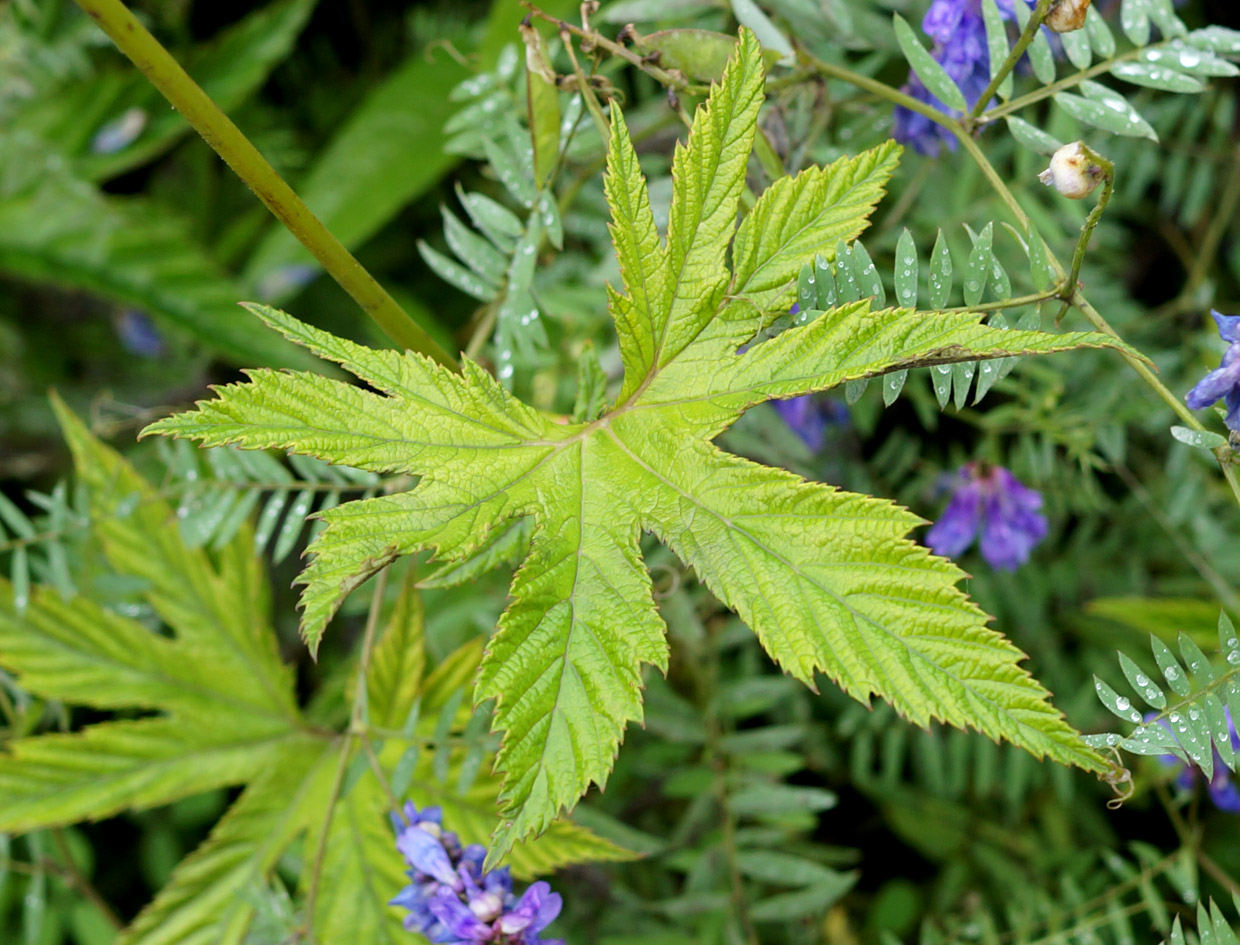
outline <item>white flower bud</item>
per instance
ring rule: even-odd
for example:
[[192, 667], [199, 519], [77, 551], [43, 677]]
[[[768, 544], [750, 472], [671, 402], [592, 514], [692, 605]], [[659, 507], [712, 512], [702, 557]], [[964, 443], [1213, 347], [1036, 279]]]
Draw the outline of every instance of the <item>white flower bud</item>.
[[1056, 0], [1052, 4], [1048, 13], [1043, 23], [1052, 30], [1059, 33], [1074, 31], [1083, 27], [1090, 4], [1090, 0]]
[[1103, 168], [1096, 162], [1095, 156], [1078, 141], [1062, 147], [1052, 156], [1049, 167], [1039, 174], [1039, 181], [1048, 186], [1052, 186], [1061, 194], [1071, 199], [1081, 199], [1089, 195], [1104, 178]]

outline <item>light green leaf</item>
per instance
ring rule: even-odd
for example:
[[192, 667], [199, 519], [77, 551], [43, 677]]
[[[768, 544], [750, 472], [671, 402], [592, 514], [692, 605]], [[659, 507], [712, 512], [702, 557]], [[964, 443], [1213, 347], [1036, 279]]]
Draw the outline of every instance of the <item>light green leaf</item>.
[[811, 167], [792, 177], [780, 178], [764, 193], [738, 229], [733, 248], [733, 281], [730, 295], [744, 298], [761, 310], [777, 315], [790, 307], [795, 298], [796, 279], [801, 267], [818, 253], [830, 260], [837, 242], [854, 240], [867, 225], [868, 217], [885, 192], [884, 188], [899, 159], [900, 147], [891, 141], [853, 158], [843, 158], [826, 167]]
[[1220, 55], [1236, 56], [1240, 54], [1240, 31], [1220, 26], [1209, 26], [1202, 29], [1192, 31], [1186, 37], [1187, 42]]
[[[325, 852], [318, 877], [318, 892], [312, 916], [316, 939], [325, 943], [363, 942], [369, 945], [401, 945], [410, 939], [401, 922], [406, 912], [388, 902], [408, 881], [405, 862], [397, 852], [387, 815], [390, 805], [372, 774], [367, 771], [359, 782], [337, 801], [327, 831]], [[318, 821], [306, 835], [307, 849], [317, 850], [322, 840], [322, 821]], [[329, 777], [318, 779], [319, 805], [321, 810], [330, 799], [331, 781]], [[309, 887], [312, 870], [318, 866], [314, 857], [305, 857], [301, 887]]]
[[1062, 142], [1021, 118], [1010, 114], [1005, 119], [1010, 131], [1017, 142], [1033, 151], [1046, 155], [1051, 155], [1062, 146]]
[[894, 282], [897, 299], [900, 306], [912, 308], [916, 307], [919, 289], [919, 262], [915, 243], [909, 231], [904, 228], [898, 241], [895, 256]]
[[[1046, 86], [1055, 81], [1056, 71], [1055, 60], [1044, 30], [1039, 29], [1034, 35], [1027, 51], [1028, 58], [1037, 79]], [[1031, 17], [1031, 8], [1024, 3], [1014, 3], [1013, 7], [1020, 30], [1025, 30]]]
[[781, 63], [790, 64], [794, 61], [795, 53], [791, 43], [771, 21], [754, 0], [730, 0], [733, 13], [738, 23], [752, 31], [764, 48], [779, 53]]
[[139, 810], [164, 804], [211, 789], [243, 783], [269, 767], [273, 755], [288, 745], [312, 740], [291, 732], [286, 724], [227, 710], [222, 704], [209, 721], [165, 718], [96, 724], [80, 734], [50, 735], [15, 740], [8, 744], [9, 753], [0, 759], [0, 792], [6, 800], [0, 812], [0, 831], [21, 832], [42, 827], [110, 816], [123, 810]]
[[1092, 63], [1092, 48], [1087, 32], [1078, 30], [1060, 33], [1059, 37], [1069, 61], [1079, 70], [1087, 69]]
[[367, 680], [367, 701], [370, 724], [378, 729], [401, 730], [421, 691], [426, 659], [424, 645], [425, 615], [414, 569], [410, 568], [378, 642], [372, 653]]
[[1232, 77], [1240, 74], [1240, 70], [1235, 65], [1183, 40], [1176, 39], [1158, 48], [1154, 48], [1143, 51], [1139, 60], [1157, 66], [1167, 66], [1195, 76], [1210, 77]]
[[[677, 28], [656, 31], [634, 38], [636, 48], [644, 54], [657, 54], [663, 67], [679, 70], [692, 79], [707, 82], [716, 82], [720, 80], [735, 45], [734, 38], [726, 34], [704, 29]], [[784, 54], [768, 44], [764, 58], [768, 65], [779, 61]], [[611, 4], [603, 16], [607, 17], [616, 10], [619, 4]]]
[[1181, 93], [1195, 93], [1203, 91], [1205, 87], [1203, 83], [1197, 79], [1168, 67], [1145, 62], [1123, 61], [1111, 66], [1111, 74], [1130, 83], [1146, 87]]
[[446, 563], [418, 582], [420, 588], [435, 588], [456, 586], [475, 580], [485, 573], [501, 566], [516, 567], [528, 554], [532, 528], [528, 518], [520, 518], [507, 529], [497, 529], [478, 551], [459, 562]]
[[527, 115], [532, 147], [536, 180], [540, 188], [545, 188], [552, 179], [558, 163], [561, 132], [561, 113], [558, 90], [555, 84], [553, 71], [548, 62], [545, 44], [540, 34], [531, 26], [523, 26], [522, 35], [526, 49], [526, 85]]
[[[253, 311], [290, 338], [351, 370], [377, 393], [317, 376], [255, 371], [249, 382], [220, 388], [217, 399], [147, 428], [216, 445], [288, 449], [354, 467], [420, 476], [412, 491], [342, 505], [327, 512], [305, 581], [303, 633], [316, 646], [327, 619], [352, 587], [397, 556], [431, 548], [446, 561], [466, 561], [517, 518], [534, 523], [528, 556], [513, 580], [512, 598], [479, 670], [475, 701], [495, 700], [495, 727], [505, 733], [496, 765], [505, 778], [492, 860], [522, 838], [549, 825], [592, 784], [604, 785], [626, 724], [641, 717], [641, 665], [666, 666], [667, 649], [636, 539], [645, 530], [662, 538], [721, 600], [736, 610], [785, 670], [813, 687], [820, 671], [862, 702], [878, 694], [919, 725], [937, 718], [1011, 741], [1036, 755], [1100, 772], [1107, 763], [1070, 728], [1020, 663], [1023, 657], [955, 586], [963, 572], [906, 537], [922, 519], [884, 500], [848, 493], [726, 455], [709, 442], [751, 406], [913, 367], [1118, 344], [1106, 336], [998, 330], [969, 312], [872, 311], [868, 301], [839, 306], [755, 344], [772, 319], [744, 294], [734, 294], [726, 260], [763, 82], [760, 53], [751, 34], [743, 31], [738, 51], [674, 160], [676, 183], [666, 248], [655, 236], [640, 175], [618, 109], [609, 157], [608, 190], [625, 287], [610, 293], [627, 379], [616, 404], [592, 422], [563, 422], [521, 404], [471, 361], [456, 375], [416, 354], [366, 349], [261, 306]], [[432, 704], [428, 679], [422, 716], [436, 719], [468, 676], [467, 671]], [[792, 278], [815, 250], [810, 246], [778, 284], [791, 300]], [[870, 155], [835, 166], [848, 176]]]
[[1099, 60], [1107, 60], [1114, 56], [1117, 48], [1114, 36], [1106, 21], [1098, 11], [1097, 7], [1091, 6], [1087, 12], [1085, 28], [1092, 47]]
[[1227, 439], [1222, 435], [1208, 431], [1200, 431], [1181, 426], [1171, 426], [1170, 431], [1174, 438], [1180, 442], [1192, 447], [1211, 450], [1227, 444]]
[[[1006, 23], [997, 5], [996, 0], [982, 0], [981, 7], [986, 33], [989, 58], [989, 75], [993, 79], [1009, 55], [1010, 50]], [[1005, 100], [1011, 97], [1013, 81], [1010, 70], [1000, 84], [997, 90], [998, 95]]]
[[[764, 75], [758, 43], [752, 32], [743, 29], [738, 53], [729, 63], [722, 80], [703, 107], [696, 112], [687, 146], [676, 145], [672, 170], [675, 183], [670, 210], [664, 267], [667, 274], [659, 288], [658, 303], [645, 315], [654, 330], [639, 330], [650, 350], [630, 369], [628, 361], [619, 399], [623, 402], [656, 370], [669, 362], [696, 338], [716, 312], [730, 282], [725, 255], [718, 250], [732, 234], [764, 89]], [[623, 215], [615, 218], [615, 227], [626, 226]], [[625, 319], [619, 312], [616, 317], [618, 327]]]
[[594, 421], [600, 416], [605, 406], [606, 396], [607, 377], [600, 364], [592, 342], [587, 340], [579, 357], [578, 390], [571, 419], [575, 422]]
[[1132, 105], [1122, 96], [1106, 87], [1088, 80], [1080, 84], [1086, 98], [1068, 93], [1059, 93], [1054, 98], [1055, 102], [1067, 112], [1085, 123], [1116, 134], [1157, 140], [1156, 132]]
[[899, 13], [893, 13], [893, 26], [898, 44], [913, 71], [928, 91], [946, 106], [959, 112], [966, 112], [969, 107], [966, 99], [958, 86], [941, 65], [923, 46], [911, 27]]
[[176, 867], [164, 888], [119, 937], [116, 945], [241, 945], [254, 911], [249, 894], [270, 875], [287, 846], [313, 822], [321, 822], [322, 809], [308, 790], [315, 764], [324, 767], [335, 763], [337, 752], [309, 745], [305, 750], [284, 751], [274, 755], [197, 849]]
[[269, 624], [269, 592], [246, 529], [216, 555], [186, 546], [175, 527], [172, 509], [124, 458], [90, 435], [85, 426], [55, 397], [52, 403], [74, 458], [78, 477], [88, 491], [93, 509], [102, 515], [98, 529], [106, 558], [118, 571], [147, 581], [146, 598], [175, 632], [182, 659], [192, 651], [192, 662], [210, 664], [202, 670], [201, 684], [218, 678], [231, 680], [225, 701], [292, 722], [298, 718], [291, 669], [282, 663]]
[[985, 290], [994, 261], [992, 245], [993, 241], [993, 223], [988, 223], [975, 238], [969, 255], [966, 261], [964, 276], [964, 297], [965, 305], [972, 306], [980, 302]]
[[1125, 34], [1133, 44], [1140, 47], [1148, 44], [1150, 38], [1151, 26], [1149, 19], [1148, 0], [1123, 0], [1121, 8], [1121, 26]]
[[929, 301], [931, 309], [941, 309], [947, 306], [950, 299], [953, 286], [953, 265], [950, 251], [941, 228], [937, 235], [931, 256], [929, 272]]

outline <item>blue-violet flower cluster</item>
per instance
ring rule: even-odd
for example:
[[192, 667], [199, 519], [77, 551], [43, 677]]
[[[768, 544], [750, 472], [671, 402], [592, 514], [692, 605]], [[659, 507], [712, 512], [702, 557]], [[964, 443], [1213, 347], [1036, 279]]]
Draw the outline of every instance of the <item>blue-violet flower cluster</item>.
[[[923, 31], [935, 41], [933, 56], [959, 87], [971, 108], [989, 85], [989, 51], [980, 0], [934, 0], [921, 22]], [[927, 117], [902, 107], [896, 107], [893, 135], [900, 142], [910, 144], [920, 153], [935, 156], [944, 142], [952, 152], [956, 147], [956, 138]], [[946, 114], [959, 117], [961, 113], [950, 108], [929, 92], [912, 71], [902, 91]], [[997, 0], [998, 8], [1005, 18], [1014, 19], [1013, 0]]]
[[1229, 347], [1224, 354], [1219, 368], [1207, 374], [1205, 378], [1190, 390], [1186, 397], [1186, 403], [1192, 409], [1203, 409], [1210, 406], [1220, 399], [1224, 399], [1226, 408], [1225, 424], [1232, 431], [1240, 432], [1240, 315], [1224, 315], [1216, 311], [1211, 311], [1223, 341], [1229, 342]]
[[[1214, 805], [1220, 810], [1231, 813], [1240, 813], [1240, 787], [1233, 778], [1232, 774], [1224, 764], [1217, 750], [1214, 750], [1213, 774], [1207, 786], [1207, 792]], [[1192, 790], [1203, 773], [1196, 765], [1188, 765], [1174, 755], [1162, 755], [1159, 759], [1164, 765], [1180, 768], [1175, 784], [1186, 790]], [[1229, 710], [1225, 709], [1232, 748], [1240, 753], [1240, 736]], [[1170, 730], [1170, 725], [1164, 719], [1162, 725]]]
[[411, 911], [404, 921], [405, 928], [423, 934], [430, 942], [457, 945], [492, 943], [499, 945], [564, 945], [563, 940], [543, 939], [538, 934], [559, 915], [563, 900], [544, 882], [533, 883], [519, 898], [514, 895], [508, 867], [483, 873], [486, 848], [476, 844], [463, 847], [455, 833], [443, 830], [441, 809], [433, 806], [420, 811], [411, 803], [406, 803], [402, 815], [392, 814], [397, 847], [409, 865], [410, 883], [390, 902]]
[[1023, 485], [1004, 467], [974, 462], [965, 465], [958, 473], [958, 485], [944, 513], [927, 534], [926, 543], [937, 554], [954, 558], [971, 545], [980, 528], [980, 549], [983, 557], [994, 568], [1013, 571], [1028, 560], [1032, 548], [1047, 535], [1047, 521], [1039, 511], [1043, 499], [1038, 492]]

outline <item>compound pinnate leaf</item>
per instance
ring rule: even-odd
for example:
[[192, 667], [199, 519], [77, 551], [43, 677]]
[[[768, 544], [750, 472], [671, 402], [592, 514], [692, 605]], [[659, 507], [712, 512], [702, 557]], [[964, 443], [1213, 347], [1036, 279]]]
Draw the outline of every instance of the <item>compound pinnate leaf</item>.
[[1048, 693], [1019, 666], [1022, 655], [955, 586], [964, 573], [905, 537], [922, 519], [889, 501], [837, 490], [724, 454], [709, 442], [754, 404], [914, 367], [1117, 344], [1103, 335], [1005, 331], [981, 325], [975, 313], [872, 309], [868, 299], [806, 316], [804, 323], [754, 345], [793, 291], [795, 272], [862, 229], [896, 154], [891, 145], [792, 180], [751, 211], [762, 216], [731, 241], [763, 83], [760, 51], [751, 34], [743, 31], [737, 52], [674, 161], [675, 183], [667, 240], [658, 237], [642, 177], [618, 109], [609, 151], [607, 188], [624, 287], [609, 294], [626, 375], [617, 400], [595, 420], [566, 424], [521, 404], [472, 361], [458, 375], [414, 353], [376, 351], [335, 338], [268, 307], [251, 309], [287, 337], [350, 369], [379, 393], [304, 373], [255, 372], [248, 383], [221, 388], [218, 398], [147, 428], [208, 443], [287, 449], [371, 470], [417, 474], [414, 489], [329, 510], [305, 574], [303, 631], [312, 648], [347, 590], [399, 555], [430, 548], [447, 562], [466, 560], [513, 519], [532, 521], [529, 553], [513, 582], [513, 597], [482, 662], [475, 699], [495, 699], [495, 727], [506, 732], [497, 765], [505, 777], [493, 857], [549, 823], [593, 784], [605, 783], [627, 722], [641, 718], [641, 664], [666, 665], [667, 649], [636, 539], [643, 529], [660, 537], [748, 622], [781, 667], [813, 687], [820, 671], [863, 702], [878, 694], [919, 724], [937, 718], [1008, 740], [1034, 754], [1099, 772], [1108, 767], [1049, 703]]

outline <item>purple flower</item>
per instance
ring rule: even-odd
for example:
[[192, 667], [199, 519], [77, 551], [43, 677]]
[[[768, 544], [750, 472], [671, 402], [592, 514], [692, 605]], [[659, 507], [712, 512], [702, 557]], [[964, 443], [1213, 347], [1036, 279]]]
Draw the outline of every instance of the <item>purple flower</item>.
[[956, 557], [971, 545], [980, 528], [981, 535], [980, 550], [986, 561], [997, 569], [1014, 570], [1027, 561], [1033, 547], [1048, 534], [1046, 518], [1039, 512], [1043, 499], [1037, 491], [1024, 487], [1006, 468], [976, 462], [967, 464], [959, 472], [959, 483], [944, 513], [926, 535], [927, 544], [937, 555]]
[[166, 353], [167, 347], [158, 330], [145, 313], [137, 309], [123, 309], [115, 316], [114, 323], [117, 335], [123, 347], [132, 354], [147, 358], [158, 357]]
[[[812, 452], [818, 452], [823, 447], [828, 429], [833, 426], [845, 426], [849, 420], [847, 408], [835, 401], [817, 399], [814, 395], [803, 395], [775, 402], [773, 406], [785, 422], [802, 440]], [[792, 316], [800, 313], [799, 303], [794, 303], [790, 310]]]
[[798, 435], [811, 451], [816, 453], [823, 448], [829, 428], [848, 424], [848, 409], [837, 401], [817, 398], [813, 395], [804, 395], [786, 400], [776, 401], [773, 406], [788, 426]]
[[[1232, 774], [1222, 760], [1217, 750], [1214, 750], [1213, 774], [1207, 785], [1207, 792], [1211, 800], [1218, 809], [1230, 813], [1240, 813], [1240, 786], [1232, 779]], [[1180, 769], [1175, 782], [1183, 790], [1192, 790], [1204, 775], [1196, 764], [1187, 764], [1176, 755], [1161, 755], [1158, 760], [1166, 766]], [[1232, 749], [1240, 753], [1240, 737], [1229, 709], [1225, 709]], [[1164, 719], [1159, 722], [1170, 731], [1170, 724]]]
[[404, 922], [405, 928], [423, 934], [430, 942], [457, 945], [479, 945], [484, 942], [499, 945], [564, 945], [561, 940], [542, 939], [538, 934], [559, 915], [563, 899], [544, 882], [533, 883], [519, 899], [514, 895], [508, 868], [483, 873], [486, 849], [479, 845], [462, 846], [456, 834], [442, 829], [442, 811], [436, 806], [419, 811], [412, 803], [406, 803], [402, 812], [391, 817], [397, 835], [396, 845], [408, 864], [411, 883], [390, 901], [410, 911]]
[[1210, 406], [1220, 399], [1224, 399], [1227, 410], [1225, 424], [1231, 431], [1240, 432], [1240, 315], [1224, 315], [1216, 311], [1211, 311], [1223, 341], [1229, 342], [1229, 346], [1222, 359], [1220, 367], [1206, 375], [1186, 396], [1186, 403], [1192, 410], [1203, 409]]
[[[989, 83], [989, 51], [980, 0], [934, 0], [921, 22], [924, 32], [935, 40], [933, 55], [961, 90], [970, 107], [974, 106]], [[953, 152], [956, 147], [956, 138], [927, 117], [902, 107], [895, 108], [893, 136], [899, 141], [910, 144], [921, 153], [936, 157], [943, 142]], [[961, 113], [947, 106], [927, 90], [915, 73], [910, 71], [908, 81], [902, 91], [948, 115], [959, 117]], [[1014, 18], [1013, 0], [998, 0], [999, 11], [1007, 18]]]

